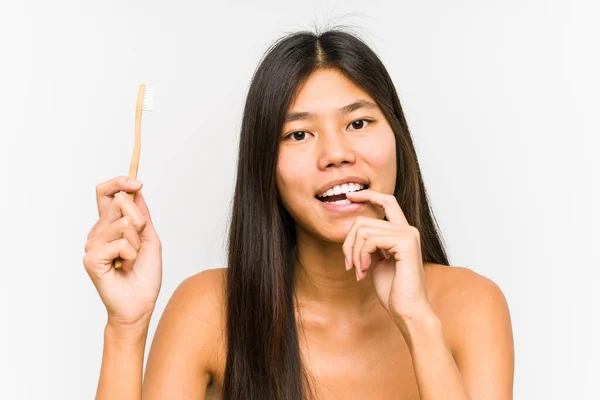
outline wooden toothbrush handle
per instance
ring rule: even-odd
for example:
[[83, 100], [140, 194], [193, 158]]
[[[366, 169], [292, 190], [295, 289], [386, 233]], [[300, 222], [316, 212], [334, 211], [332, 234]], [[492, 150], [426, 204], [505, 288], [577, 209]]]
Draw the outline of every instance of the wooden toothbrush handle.
[[[139, 87], [136, 106], [135, 123], [135, 136], [134, 147], [128, 176], [133, 179], [137, 179], [137, 175], [139, 163], [141, 143], [141, 128], [142, 108], [146, 86], [142, 83]], [[118, 257], [112, 261], [115, 269], [122, 269], [123, 263], [122, 257]], [[133, 201], [134, 197], [134, 193], [128, 193], [129, 198]]]

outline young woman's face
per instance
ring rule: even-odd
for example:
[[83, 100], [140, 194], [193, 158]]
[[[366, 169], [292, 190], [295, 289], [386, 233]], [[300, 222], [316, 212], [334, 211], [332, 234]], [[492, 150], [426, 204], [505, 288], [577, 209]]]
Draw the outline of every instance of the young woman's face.
[[[369, 189], [386, 194], [393, 194], [396, 180], [396, 159], [394, 134], [385, 117], [373, 99], [336, 69], [319, 69], [313, 73], [300, 88], [295, 101], [288, 110], [288, 118], [281, 133], [277, 173], [277, 186], [283, 202], [295, 221], [298, 229], [327, 241], [343, 243], [355, 218], [360, 215], [381, 219], [385, 216], [381, 210], [367, 203], [337, 204], [324, 202], [318, 198], [331, 187], [330, 195], [342, 191], [358, 189], [355, 185], [335, 185], [335, 181], [347, 181], [367, 185]], [[353, 104], [348, 110], [343, 108]], [[337, 196], [328, 200], [336, 200]]]

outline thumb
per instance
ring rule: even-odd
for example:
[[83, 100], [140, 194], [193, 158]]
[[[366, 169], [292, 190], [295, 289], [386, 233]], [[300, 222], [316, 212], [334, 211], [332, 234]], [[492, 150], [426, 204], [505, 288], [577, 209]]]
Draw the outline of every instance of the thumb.
[[385, 259], [385, 260], [389, 259], [389, 254], [383, 249], [378, 249], [377, 252], [373, 253], [372, 257], [373, 259], [373, 263], [376, 264]]

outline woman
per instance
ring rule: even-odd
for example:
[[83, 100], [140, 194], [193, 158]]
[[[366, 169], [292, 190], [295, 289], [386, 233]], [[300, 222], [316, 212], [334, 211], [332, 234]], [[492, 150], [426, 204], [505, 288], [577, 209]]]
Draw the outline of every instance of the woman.
[[[357, 37], [336, 29], [319, 34], [303, 32], [282, 37], [270, 48], [254, 74], [243, 115], [235, 193], [229, 237], [228, 268], [203, 271], [185, 280], [175, 291], [165, 309], [154, 336], [142, 385], [143, 360], [148, 326], [161, 285], [161, 245], [139, 185], [119, 176], [96, 187], [100, 218], [89, 233], [84, 264], [107, 309], [108, 318], [97, 399], [512, 399], [514, 361], [512, 330], [508, 306], [496, 283], [466, 268], [450, 267], [428, 202], [412, 140], [391, 78], [375, 53]], [[125, 260], [122, 272], [111, 268], [112, 260], [119, 256]], [[136, 192], [133, 202], [121, 192]]]

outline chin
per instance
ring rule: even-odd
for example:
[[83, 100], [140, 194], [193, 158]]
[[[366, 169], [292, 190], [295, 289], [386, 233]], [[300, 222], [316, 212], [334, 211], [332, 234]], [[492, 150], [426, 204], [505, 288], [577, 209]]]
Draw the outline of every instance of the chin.
[[354, 221], [354, 219], [350, 219], [347, 221], [340, 221], [329, 229], [324, 232], [319, 232], [319, 236], [326, 242], [343, 244], [346, 239]]

